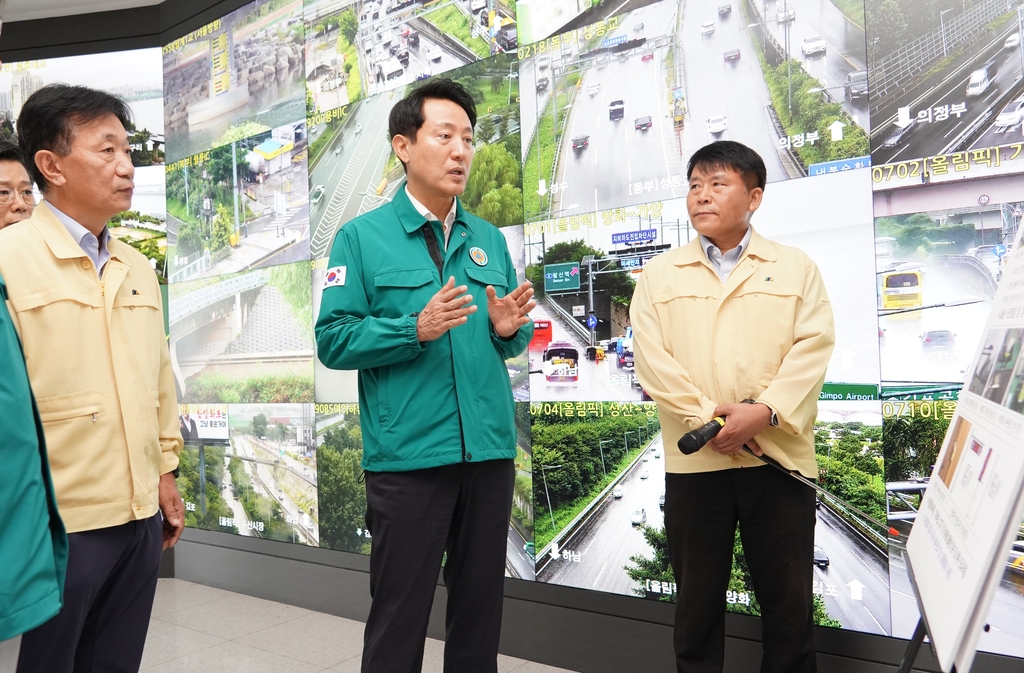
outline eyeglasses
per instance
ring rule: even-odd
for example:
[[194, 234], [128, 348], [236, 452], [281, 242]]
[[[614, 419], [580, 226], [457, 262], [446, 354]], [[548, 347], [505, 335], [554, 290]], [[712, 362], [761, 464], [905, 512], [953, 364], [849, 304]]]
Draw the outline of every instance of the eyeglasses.
[[18, 190], [13, 190], [0, 188], [0, 205], [4, 206], [8, 206], [14, 201], [16, 196], [19, 196], [26, 205], [34, 205], [36, 200], [32, 189]]

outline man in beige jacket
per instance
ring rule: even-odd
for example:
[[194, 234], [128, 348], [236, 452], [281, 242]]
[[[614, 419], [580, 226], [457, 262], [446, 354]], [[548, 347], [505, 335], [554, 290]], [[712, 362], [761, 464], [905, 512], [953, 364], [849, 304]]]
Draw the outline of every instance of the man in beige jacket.
[[727, 420], [719, 435], [698, 452], [687, 457], [674, 448], [666, 449], [665, 529], [678, 592], [674, 642], [679, 673], [718, 673], [723, 669], [725, 601], [737, 522], [762, 616], [764, 657], [762, 671], [814, 673], [812, 566], [815, 513], [815, 492], [742, 451], [743, 443], [812, 479], [818, 478], [812, 436], [818, 398], [834, 344], [833, 314], [818, 269], [802, 251], [761, 238], [749, 224], [760, 204], [767, 174], [762, 160], [753, 150], [729, 140], [702, 147], [689, 159], [687, 204], [691, 222], [701, 236], [686, 246], [663, 253], [646, 266], [635, 290], [631, 308], [636, 372], [644, 389], [658, 405], [666, 447], [675, 447], [679, 437], [721, 415]]
[[44, 199], [29, 219], [0, 230], [0, 273], [7, 284], [9, 312], [22, 341], [28, 372], [43, 425], [58, 508], [68, 531], [69, 552], [63, 607], [54, 618], [23, 635], [18, 673], [57, 673], [138, 670], [148, 627], [162, 550], [175, 544], [184, 526], [184, 508], [173, 478], [181, 448], [175, 389], [165, 337], [158, 281], [146, 257], [109, 235], [107, 220], [131, 206], [134, 173], [126, 131], [131, 111], [122, 99], [82, 87], [51, 85], [36, 91], [24, 104], [18, 122], [19, 144]]

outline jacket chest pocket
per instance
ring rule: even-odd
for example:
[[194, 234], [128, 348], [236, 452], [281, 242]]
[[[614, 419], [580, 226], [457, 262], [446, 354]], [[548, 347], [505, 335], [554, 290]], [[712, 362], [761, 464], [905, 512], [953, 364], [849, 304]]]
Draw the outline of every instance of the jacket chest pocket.
[[503, 297], [509, 289], [507, 277], [501, 270], [476, 267], [465, 267], [465, 273], [469, 278], [470, 292], [481, 306], [486, 306], [486, 297], [485, 290], [487, 286], [493, 286], [497, 293], [498, 297]]
[[374, 292], [372, 300], [372, 312], [376, 317], [396, 317], [422, 310], [436, 292], [440, 277], [435, 269], [405, 269], [381, 272], [374, 275]]

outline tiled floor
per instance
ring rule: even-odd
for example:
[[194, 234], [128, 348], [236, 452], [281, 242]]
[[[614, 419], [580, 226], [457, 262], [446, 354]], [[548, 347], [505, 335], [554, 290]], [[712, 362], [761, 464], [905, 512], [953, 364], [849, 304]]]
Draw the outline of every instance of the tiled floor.
[[[361, 655], [363, 623], [174, 579], [160, 579], [158, 587], [141, 670], [150, 673], [213, 671], [220, 673], [359, 673]], [[501, 655], [498, 659], [498, 673], [572, 673], [566, 670]], [[443, 642], [427, 639], [423, 668], [424, 673], [442, 673]]]

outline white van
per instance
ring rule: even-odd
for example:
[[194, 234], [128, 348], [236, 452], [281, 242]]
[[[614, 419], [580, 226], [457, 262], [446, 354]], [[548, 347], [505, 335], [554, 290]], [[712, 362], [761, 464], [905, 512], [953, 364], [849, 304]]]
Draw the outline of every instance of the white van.
[[966, 91], [967, 96], [977, 96], [982, 94], [987, 91], [991, 83], [989, 76], [989, 72], [987, 68], [982, 68], [972, 72]]

